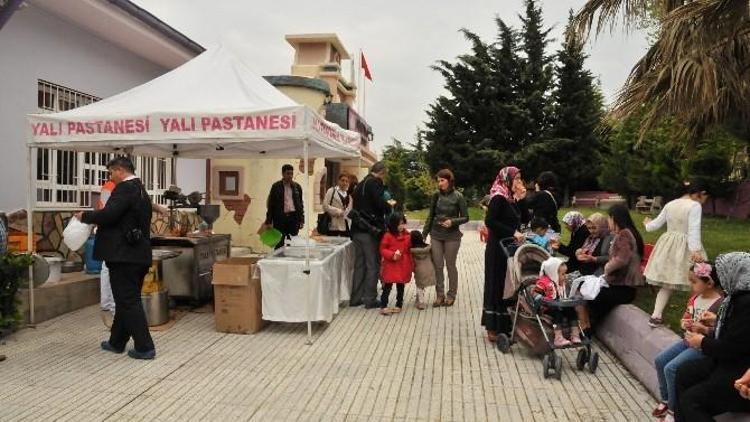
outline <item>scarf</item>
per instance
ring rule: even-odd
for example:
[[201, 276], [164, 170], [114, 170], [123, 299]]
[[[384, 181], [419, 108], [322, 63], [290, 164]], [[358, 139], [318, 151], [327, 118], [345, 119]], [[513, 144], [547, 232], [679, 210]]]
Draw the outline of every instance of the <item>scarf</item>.
[[566, 213], [562, 220], [566, 224], [570, 225], [573, 233], [575, 233], [585, 222], [585, 218], [580, 212], [576, 211], [571, 211]]
[[609, 230], [607, 217], [599, 213], [594, 213], [587, 219], [596, 225], [596, 231], [591, 233], [584, 243], [582, 249], [586, 252], [593, 254], [601, 241], [604, 238], [609, 234]]
[[727, 310], [734, 294], [738, 292], [750, 291], [750, 253], [744, 252], [732, 252], [718, 256], [715, 263], [720, 285], [726, 294], [718, 312], [717, 323], [715, 333], [715, 338], [719, 338], [720, 330], [725, 323]]
[[500, 170], [490, 190], [490, 196], [493, 198], [498, 195], [503, 197], [509, 202], [515, 202], [511, 191], [513, 180], [520, 172], [519, 168], [508, 166], [510, 167], [505, 167]]

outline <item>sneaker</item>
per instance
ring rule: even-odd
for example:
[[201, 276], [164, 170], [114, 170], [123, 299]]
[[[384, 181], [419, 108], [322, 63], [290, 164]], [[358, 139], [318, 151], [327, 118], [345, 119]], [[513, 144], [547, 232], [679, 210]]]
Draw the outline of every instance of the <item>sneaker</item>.
[[659, 419], [659, 422], [675, 422], [674, 416], [672, 412], [670, 411], [668, 411], [666, 415]]
[[101, 313], [101, 317], [102, 321], [107, 328], [111, 328], [113, 323], [114, 316], [112, 312], [108, 310], [102, 310]]
[[154, 359], [156, 355], [155, 350], [152, 350], [144, 352], [139, 352], [133, 349], [128, 351], [128, 356], [134, 359], [146, 360], [150, 360]]
[[444, 306], [449, 307], [453, 306], [455, 302], [455, 298], [454, 298], [449, 297], [445, 299]]
[[426, 308], [426, 304], [422, 303], [424, 302], [419, 302], [414, 306], [419, 310], [425, 310]]
[[571, 345], [572, 343], [568, 340], [563, 337], [562, 338], [558, 338], [554, 340], [554, 346], [557, 347], [566, 347]]
[[380, 307], [380, 303], [377, 301], [373, 301], [371, 302], [365, 303], [365, 309], [373, 309], [378, 308]]
[[658, 418], [663, 417], [667, 414], [668, 410], [668, 404], [664, 402], [660, 402], [652, 412], [652, 416], [656, 417]]
[[402, 309], [402, 307], [401, 306], [397, 306], [393, 308], [390, 308], [390, 310], [392, 314], [396, 314], [401, 313]]
[[122, 349], [117, 349], [108, 342], [110, 341], [102, 341], [100, 345], [102, 350], [118, 354], [120, 354], [124, 352], [124, 348]]
[[390, 308], [381, 308], [379, 312], [380, 314], [381, 315], [386, 316], [390, 316], [391, 314], [391, 312]]
[[663, 326], [664, 323], [662, 318], [657, 318], [651, 317], [648, 322], [648, 325], [653, 328], [657, 328], [658, 327]]
[[494, 343], [496, 342], [498, 337], [497, 332], [489, 330], [487, 330], [487, 338], [489, 342]]
[[445, 298], [441, 296], [438, 296], [434, 302], [433, 305], [433, 307], [440, 307], [445, 305]]

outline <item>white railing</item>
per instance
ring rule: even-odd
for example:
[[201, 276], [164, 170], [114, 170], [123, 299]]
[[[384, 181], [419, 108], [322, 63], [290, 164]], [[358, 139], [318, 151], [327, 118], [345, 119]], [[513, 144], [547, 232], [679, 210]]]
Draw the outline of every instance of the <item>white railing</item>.
[[[108, 171], [106, 165], [115, 155], [109, 153], [74, 152], [39, 148], [32, 164], [36, 175], [36, 200], [35, 204], [36, 208], [68, 209], [88, 208], [92, 206], [91, 199], [92, 192], [100, 192], [102, 185], [108, 180]], [[136, 173], [144, 183], [150, 196], [155, 203], [164, 204], [163, 193], [175, 180], [173, 159], [148, 157], [135, 157]], [[40, 113], [50, 113], [64, 111], [93, 103], [101, 99], [45, 80], [38, 80], [38, 108]]]

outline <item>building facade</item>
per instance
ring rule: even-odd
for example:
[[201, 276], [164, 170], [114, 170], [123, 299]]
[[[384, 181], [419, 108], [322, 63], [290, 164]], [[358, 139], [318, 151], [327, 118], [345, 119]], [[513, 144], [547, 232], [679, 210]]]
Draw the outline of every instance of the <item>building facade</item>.
[[[305, 210], [312, 208], [316, 214], [322, 212], [322, 200], [327, 188], [333, 185], [340, 174], [344, 173], [356, 176], [360, 181], [367, 174], [369, 167], [378, 159], [370, 147], [373, 137], [372, 127], [355, 111], [357, 89], [353, 82], [344, 77], [342, 71], [342, 60], [349, 60], [350, 56], [336, 34], [302, 34], [286, 36], [286, 40], [294, 49], [295, 53], [290, 75], [266, 76], [266, 80], [299, 104], [304, 104], [317, 111], [320, 115], [344, 128], [360, 133], [360, 157], [353, 159], [311, 159], [308, 167], [311, 178], [309, 187], [304, 185], [303, 163], [299, 156], [285, 159], [231, 159], [211, 160], [211, 201], [222, 205], [221, 217], [214, 223], [214, 231], [231, 234], [233, 245], [250, 247], [256, 250], [264, 250], [256, 233], [265, 218], [267, 197], [272, 184], [281, 179], [281, 165], [292, 164], [295, 168], [295, 181], [305, 188]], [[221, 185], [221, 173], [231, 171], [239, 175], [241, 192], [230, 198], [220, 194], [227, 189]], [[313, 203], [309, 204], [310, 192], [312, 192]], [[305, 226], [308, 231], [314, 228]]]
[[[0, 168], [0, 211], [9, 212], [26, 206], [27, 179], [26, 114], [63, 111], [83, 106], [142, 84], [184, 63], [203, 51], [202, 47], [133, 3], [125, 0], [25, 0], [16, 9], [17, 1], [0, 2], [0, 21], [5, 23], [0, 29], [0, 140], [3, 152], [3, 164]], [[32, 158], [32, 174], [36, 183], [35, 208], [53, 211], [70, 210], [91, 207], [92, 193], [97, 193], [107, 177], [105, 165], [111, 155], [38, 149]], [[138, 175], [142, 178], [155, 202], [162, 202], [161, 193], [175, 183], [205, 192], [205, 160], [178, 160], [138, 157], [136, 163]]]

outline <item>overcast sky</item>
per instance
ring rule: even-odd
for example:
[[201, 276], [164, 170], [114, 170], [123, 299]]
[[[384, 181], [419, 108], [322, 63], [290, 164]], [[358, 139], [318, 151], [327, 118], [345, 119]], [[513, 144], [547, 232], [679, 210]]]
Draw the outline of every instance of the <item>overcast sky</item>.
[[[496, 34], [495, 15], [517, 28], [521, 25], [516, 13], [523, 10], [523, 0], [471, 0], [463, 2], [452, 0], [397, 0], [360, 2], [279, 0], [263, 2], [227, 0], [136, 0], [137, 3], [202, 45], [208, 47], [222, 39], [241, 41], [257, 72], [262, 75], [289, 74], [294, 52], [284, 39], [285, 34], [336, 32], [351, 54], [362, 48], [369, 63], [375, 83], [367, 85], [366, 118], [373, 127], [378, 151], [394, 137], [407, 142], [412, 141], [417, 126], [423, 126], [428, 105], [443, 92], [442, 78], [429, 67], [438, 59], [452, 59], [468, 50], [468, 44], [458, 32], [463, 26], [479, 34], [486, 41], [494, 40]], [[643, 55], [647, 46], [644, 33], [617, 31], [604, 34], [588, 45], [588, 66], [600, 80], [606, 97], [610, 99], [619, 89], [636, 60]], [[551, 50], [557, 50], [570, 8], [576, 10], [584, 4], [584, 0], [547, 0], [542, 2], [546, 24], [553, 27]]]

